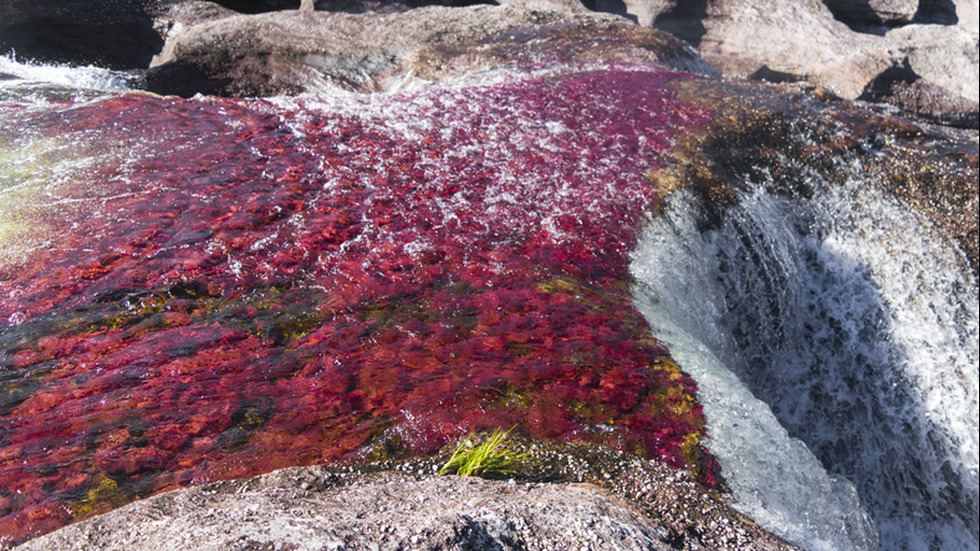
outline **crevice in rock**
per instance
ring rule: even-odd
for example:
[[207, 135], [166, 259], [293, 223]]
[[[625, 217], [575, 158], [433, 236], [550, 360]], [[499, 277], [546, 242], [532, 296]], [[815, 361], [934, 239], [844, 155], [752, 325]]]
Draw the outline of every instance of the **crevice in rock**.
[[753, 80], [775, 83], [794, 83], [799, 82], [803, 79], [797, 75], [791, 73], [779, 71], [772, 69], [766, 65], [762, 66], [748, 77]]
[[910, 0], [823, 0], [824, 5], [828, 8], [836, 20], [848, 26], [852, 31], [883, 36], [888, 30], [914, 23], [953, 25], [958, 23], [955, 6], [952, 0], [924, 0], [917, 2]]
[[957, 128], [974, 129], [979, 125], [976, 104], [960, 97], [954, 97], [945, 90], [923, 79], [911, 66], [907, 57], [901, 63], [885, 70], [867, 84], [859, 100], [875, 103], [885, 103], [893, 105], [908, 113], [924, 120]]
[[708, 0], [693, 0], [689, 2], [680, 2], [673, 8], [658, 15], [653, 22], [654, 27], [670, 33], [688, 42], [696, 47], [700, 47], [701, 40], [708, 31], [702, 22], [707, 16]]
[[881, 73], [866, 86], [862, 94], [858, 99], [873, 102], [882, 101], [894, 94], [896, 88], [909, 86], [921, 78], [912, 68], [908, 58], [905, 58], [901, 64], [890, 67]]
[[955, 25], [959, 23], [959, 18], [956, 12], [956, 6], [952, 0], [920, 0], [919, 6], [914, 18], [915, 23], [925, 23], [951, 25]]
[[845, 24], [853, 31], [884, 36], [886, 29], [885, 23], [867, 0], [823, 0], [824, 5], [829, 9], [835, 20]]
[[629, 7], [624, 0], [581, 0], [587, 9], [598, 12], [615, 14], [630, 20], [636, 23], [640, 22], [638, 16], [630, 12]]

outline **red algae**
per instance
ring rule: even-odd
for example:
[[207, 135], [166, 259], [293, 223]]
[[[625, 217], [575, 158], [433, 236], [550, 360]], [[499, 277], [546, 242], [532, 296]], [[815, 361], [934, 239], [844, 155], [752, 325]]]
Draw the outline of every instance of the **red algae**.
[[258, 474], [286, 466], [370, 459], [390, 448], [426, 454], [467, 431], [513, 426], [531, 438], [583, 439], [639, 453], [694, 472], [712, 486], [718, 468], [700, 445], [705, 429], [694, 383], [651, 336], [628, 293], [628, 255], [657, 197], [643, 178], [675, 136], [702, 122], [708, 114], [675, 99], [669, 83], [689, 76], [646, 71], [612, 70], [536, 80], [398, 96], [294, 101], [184, 100], [133, 94], [46, 111], [12, 110], [3, 115], [38, 138], [71, 142], [74, 156], [97, 159], [72, 173], [72, 180], [20, 215], [23, 224], [35, 218], [47, 244], [0, 265], [0, 316], [9, 322], [0, 335], [0, 542], [11, 544], [150, 494], [191, 484]]

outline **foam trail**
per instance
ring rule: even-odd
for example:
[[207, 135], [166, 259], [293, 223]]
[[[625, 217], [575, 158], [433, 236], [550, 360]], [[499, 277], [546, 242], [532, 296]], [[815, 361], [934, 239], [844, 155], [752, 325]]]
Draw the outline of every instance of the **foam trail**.
[[[775, 531], [809, 549], [874, 549], [873, 529], [853, 506], [848, 485], [839, 478], [823, 476], [791, 443], [781, 443], [768, 424], [769, 411], [741, 395], [725, 396], [737, 383], [715, 372], [718, 358], [768, 405], [791, 436], [802, 439], [829, 470], [854, 480], [861, 500], [879, 522], [882, 549], [977, 549], [977, 286], [961, 258], [920, 218], [868, 184], [855, 181], [839, 189], [817, 183], [813, 200], [778, 197], [757, 186], [746, 192], [716, 230], [698, 231], [698, 206], [688, 193], [675, 193], [664, 215], [652, 222], [633, 258], [638, 304], [679, 361], [699, 379], [713, 443], [709, 443], [728, 474], [740, 506]], [[817, 500], [792, 488], [812, 479]], [[828, 540], [837, 521], [848, 529], [843, 540]], [[764, 445], [758, 441], [760, 430], [775, 439]]]
[[29, 61], [25, 62], [18, 61], [11, 55], [0, 56], [0, 100], [30, 105], [43, 105], [51, 101], [77, 100], [94, 97], [107, 93], [115, 93], [135, 90], [140, 88], [141, 78], [134, 75], [92, 66], [74, 66], [59, 64], [46, 64]]

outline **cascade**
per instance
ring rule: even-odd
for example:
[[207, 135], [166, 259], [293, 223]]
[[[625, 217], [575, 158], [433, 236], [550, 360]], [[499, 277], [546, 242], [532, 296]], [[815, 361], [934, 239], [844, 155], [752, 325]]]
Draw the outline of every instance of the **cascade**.
[[[855, 509], [840, 509], [797, 490], [798, 477], [823, 480], [811, 473], [790, 475], [771, 466], [794, 453], [794, 442], [763, 449], [755, 427], [773, 414], [793, 438], [801, 439], [833, 475], [819, 485], [831, 485], [842, 504], [852, 489], [840, 476], [854, 481], [859, 497], [881, 528], [881, 549], [975, 549], [977, 545], [977, 287], [964, 261], [943, 251], [955, 250], [924, 222], [855, 172], [855, 177], [841, 188], [815, 181], [813, 199], [776, 195], [761, 184], [749, 185], [716, 229], [699, 230], [699, 204], [686, 192], [674, 194], [664, 214], [649, 224], [631, 264], [640, 307], [674, 354], [698, 378], [716, 452], [744, 508], [763, 519], [770, 504], [789, 500], [783, 512], [799, 510], [800, 518], [772, 520], [776, 525], [788, 521], [788, 538], [797, 527], [814, 522], [814, 509], [838, 519], [853, 542], [835, 542], [835, 548], [865, 548], [849, 544], [866, 540], [871, 528]], [[750, 398], [732, 405], [730, 393], [715, 399], [710, 378], [729, 378], [720, 363], [770, 407], [761, 407]], [[711, 366], [706, 375], [697, 374], [703, 364]]]

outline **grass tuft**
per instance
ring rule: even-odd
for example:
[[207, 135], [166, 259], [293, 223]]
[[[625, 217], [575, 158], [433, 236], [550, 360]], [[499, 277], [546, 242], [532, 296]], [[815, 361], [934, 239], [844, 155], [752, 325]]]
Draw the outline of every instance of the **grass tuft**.
[[513, 453], [504, 443], [513, 427], [504, 432], [497, 428], [485, 438], [483, 442], [478, 445], [474, 444], [474, 434], [470, 434], [459, 444], [447, 462], [439, 471], [440, 475], [455, 473], [459, 476], [481, 476], [491, 478], [509, 475], [515, 471], [515, 466], [528, 455], [524, 453]]

